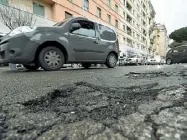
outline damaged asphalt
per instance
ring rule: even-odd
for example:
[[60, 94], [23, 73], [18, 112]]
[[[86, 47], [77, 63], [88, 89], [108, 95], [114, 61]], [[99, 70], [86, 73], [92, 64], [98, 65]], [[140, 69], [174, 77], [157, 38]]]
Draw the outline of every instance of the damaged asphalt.
[[187, 134], [187, 67], [184, 65], [172, 65], [170, 66], [152, 66], [118, 67], [114, 69], [99, 68], [87, 70], [77, 69], [66, 69], [56, 72], [45, 72], [41, 71], [31, 72], [21, 71], [15, 72], [11, 72], [4, 68], [0, 70], [0, 85], [1, 89], [0, 102], [0, 139], [13, 140], [33, 140], [37, 139], [46, 140], [52, 140], [56, 139], [63, 140], [176, 140], [187, 140]]

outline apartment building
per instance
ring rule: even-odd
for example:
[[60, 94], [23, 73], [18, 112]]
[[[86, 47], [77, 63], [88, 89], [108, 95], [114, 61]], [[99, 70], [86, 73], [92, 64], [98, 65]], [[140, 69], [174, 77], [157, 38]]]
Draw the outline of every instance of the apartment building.
[[135, 48], [139, 50], [146, 55], [150, 53], [149, 48], [150, 50], [150, 36], [149, 32], [151, 24], [151, 20], [155, 17], [150, 15], [153, 10], [150, 7], [150, 0], [0, 0], [1, 4], [2, 2], [11, 5], [13, 1], [19, 3], [21, 9], [26, 9], [30, 12], [50, 20], [50, 19], [57, 22], [63, 20], [72, 16], [84, 16], [105, 24], [111, 27], [117, 32], [119, 41], [120, 44], [124, 44], [131, 47]]
[[153, 6], [151, 2], [149, 0], [148, 4], [149, 4], [148, 10], [149, 18], [149, 23], [148, 30], [149, 28], [149, 33], [148, 38], [149, 36], [148, 43], [148, 53], [150, 56], [154, 56], [156, 51], [155, 43], [155, 39], [156, 41], [157, 39], [155, 32], [155, 24], [156, 24], [154, 19], [156, 14], [156, 13]]
[[158, 52], [157, 50], [158, 54], [162, 57], [166, 57], [165, 56], [168, 50], [168, 41], [167, 30], [165, 26], [166, 25], [161, 24], [157, 24], [156, 26], [159, 32], [158, 33], [159, 36], [158, 41]]

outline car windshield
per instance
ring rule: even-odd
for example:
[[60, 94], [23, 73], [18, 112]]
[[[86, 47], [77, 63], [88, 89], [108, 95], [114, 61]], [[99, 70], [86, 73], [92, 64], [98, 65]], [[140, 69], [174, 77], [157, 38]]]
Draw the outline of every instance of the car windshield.
[[0, 0], [0, 140], [187, 140], [187, 0]]

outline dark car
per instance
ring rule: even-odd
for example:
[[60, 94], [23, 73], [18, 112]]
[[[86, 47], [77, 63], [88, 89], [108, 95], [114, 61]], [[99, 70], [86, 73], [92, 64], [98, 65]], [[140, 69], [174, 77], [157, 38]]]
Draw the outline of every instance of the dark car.
[[118, 60], [118, 56], [119, 46], [116, 32], [112, 29], [100, 23], [95, 22], [83, 17], [74, 17], [61, 22], [60, 22], [51, 27], [39, 27], [33, 28], [29, 27], [19, 28], [13, 31], [9, 34], [1, 41], [0, 46], [0, 62], [5, 63], [23, 64], [27, 69], [35, 70], [41, 67], [45, 70], [58, 70], [63, 67], [63, 64], [76, 63], [81, 63], [83, 67], [88, 68], [93, 64], [106, 64], [106, 66], [110, 68], [114, 68]]
[[0, 43], [1, 41], [6, 34], [4, 33], [0, 33]]
[[168, 52], [166, 56], [166, 62], [167, 64], [178, 63], [186, 63], [187, 61], [187, 45], [183, 45], [178, 47], [177, 47], [170, 50]]

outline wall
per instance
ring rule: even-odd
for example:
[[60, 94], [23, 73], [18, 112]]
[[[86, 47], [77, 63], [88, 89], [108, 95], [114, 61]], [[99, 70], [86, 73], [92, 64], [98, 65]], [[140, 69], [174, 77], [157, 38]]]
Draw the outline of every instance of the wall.
[[31, 13], [33, 13], [33, 2], [37, 3], [43, 6], [44, 6], [45, 12], [45, 18], [53, 19], [52, 18], [52, 6], [46, 3], [42, 0], [9, 0], [9, 5], [13, 6], [20, 9], [27, 11]]

